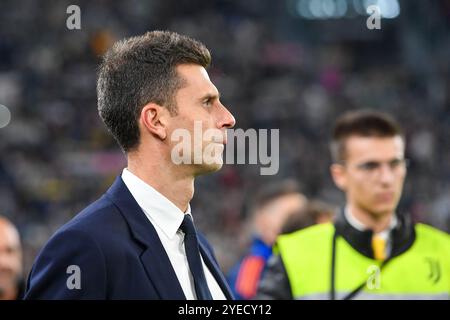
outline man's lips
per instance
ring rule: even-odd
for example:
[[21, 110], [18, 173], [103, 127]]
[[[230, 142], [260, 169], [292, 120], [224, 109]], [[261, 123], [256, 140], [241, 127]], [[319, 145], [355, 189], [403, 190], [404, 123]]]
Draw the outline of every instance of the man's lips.
[[394, 193], [392, 192], [382, 192], [377, 194], [376, 193], [376, 198], [378, 201], [385, 202], [391, 202], [394, 198]]

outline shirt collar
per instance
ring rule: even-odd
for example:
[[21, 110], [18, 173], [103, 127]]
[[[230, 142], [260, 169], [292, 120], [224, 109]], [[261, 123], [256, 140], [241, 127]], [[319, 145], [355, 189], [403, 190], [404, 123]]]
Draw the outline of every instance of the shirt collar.
[[173, 239], [179, 228], [184, 218], [184, 214], [189, 214], [192, 218], [190, 204], [188, 204], [188, 207], [185, 213], [180, 210], [176, 205], [155, 189], [125, 168], [122, 173], [122, 179], [132, 195], [150, 221], [158, 226], [169, 239]]
[[[354, 216], [348, 206], [345, 207], [344, 214], [346, 219], [351, 226], [359, 231], [363, 231], [367, 230], [367, 227], [355, 217]], [[394, 213], [391, 219], [391, 221], [389, 227], [385, 230], [384, 230], [378, 234], [383, 237], [387, 237], [390, 231], [396, 227], [397, 223], [397, 218], [395, 213]]]

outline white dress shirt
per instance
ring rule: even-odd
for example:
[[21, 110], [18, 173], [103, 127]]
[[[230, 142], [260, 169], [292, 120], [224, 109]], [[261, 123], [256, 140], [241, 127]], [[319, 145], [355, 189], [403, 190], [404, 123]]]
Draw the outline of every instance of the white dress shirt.
[[[186, 213], [184, 213], [173, 203], [149, 185], [125, 168], [122, 174], [122, 179], [132, 195], [154, 227], [168, 256], [180, 284], [187, 299], [192, 300], [196, 299], [195, 288], [193, 280], [188, 263], [184, 245], [184, 233], [179, 229], [184, 218], [184, 214], [191, 214], [189, 204]], [[211, 293], [214, 300], [225, 300], [226, 298], [220, 287], [201, 257], [206, 280]]]

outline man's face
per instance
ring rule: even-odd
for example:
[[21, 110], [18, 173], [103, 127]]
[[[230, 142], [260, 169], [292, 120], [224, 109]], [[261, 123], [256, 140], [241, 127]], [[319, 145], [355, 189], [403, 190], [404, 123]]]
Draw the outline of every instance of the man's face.
[[3, 291], [12, 288], [10, 287], [15, 287], [22, 271], [21, 253], [20, 240], [17, 231], [8, 223], [3, 220], [0, 220], [0, 298]]
[[406, 169], [404, 157], [404, 140], [399, 136], [383, 138], [375, 137], [350, 136], [346, 141], [345, 150], [346, 150], [345, 161], [343, 164], [333, 165], [336, 167], [332, 171], [335, 182], [346, 194], [348, 204], [375, 217], [381, 217], [394, 212], [400, 199], [406, 173]]
[[[195, 176], [203, 173], [215, 171], [221, 168], [223, 163], [222, 155], [226, 141], [226, 129], [233, 127], [235, 123], [235, 119], [225, 106], [221, 104], [218, 90], [210, 80], [207, 71], [201, 66], [193, 64], [182, 64], [177, 67], [177, 73], [185, 81], [184, 86], [177, 91], [175, 98], [178, 111], [177, 115], [170, 119], [170, 123], [168, 127], [169, 137], [177, 130], [182, 129], [190, 133], [191, 157], [192, 165], [188, 165], [193, 169]], [[180, 143], [176, 141], [171, 143], [171, 148]]]

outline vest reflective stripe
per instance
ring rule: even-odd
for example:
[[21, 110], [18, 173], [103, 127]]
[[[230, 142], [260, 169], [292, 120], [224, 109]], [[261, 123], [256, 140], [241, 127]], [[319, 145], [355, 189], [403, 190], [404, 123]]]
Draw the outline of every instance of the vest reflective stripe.
[[[356, 296], [355, 296], [354, 300], [445, 300], [449, 299], [449, 293], [431, 294], [420, 294], [422, 293], [414, 294], [373, 294], [363, 291]], [[319, 293], [295, 298], [298, 300], [325, 300], [329, 299], [329, 293]], [[341, 300], [351, 292], [336, 292], [336, 300]]]
[[[337, 240], [335, 282], [336, 292], [350, 292], [364, 282], [366, 286], [355, 298], [365, 297], [369, 298], [416, 297], [426, 297], [447, 295], [448, 299], [450, 292], [450, 235], [425, 225], [416, 224], [416, 240], [409, 250], [391, 260], [380, 273], [379, 267], [381, 262], [365, 257], [355, 250], [340, 236]], [[334, 226], [329, 224], [315, 226], [293, 233], [280, 236], [277, 241], [277, 249], [282, 258], [291, 286], [293, 296], [298, 299], [315, 296], [329, 298], [330, 287], [332, 239], [334, 232]]]

